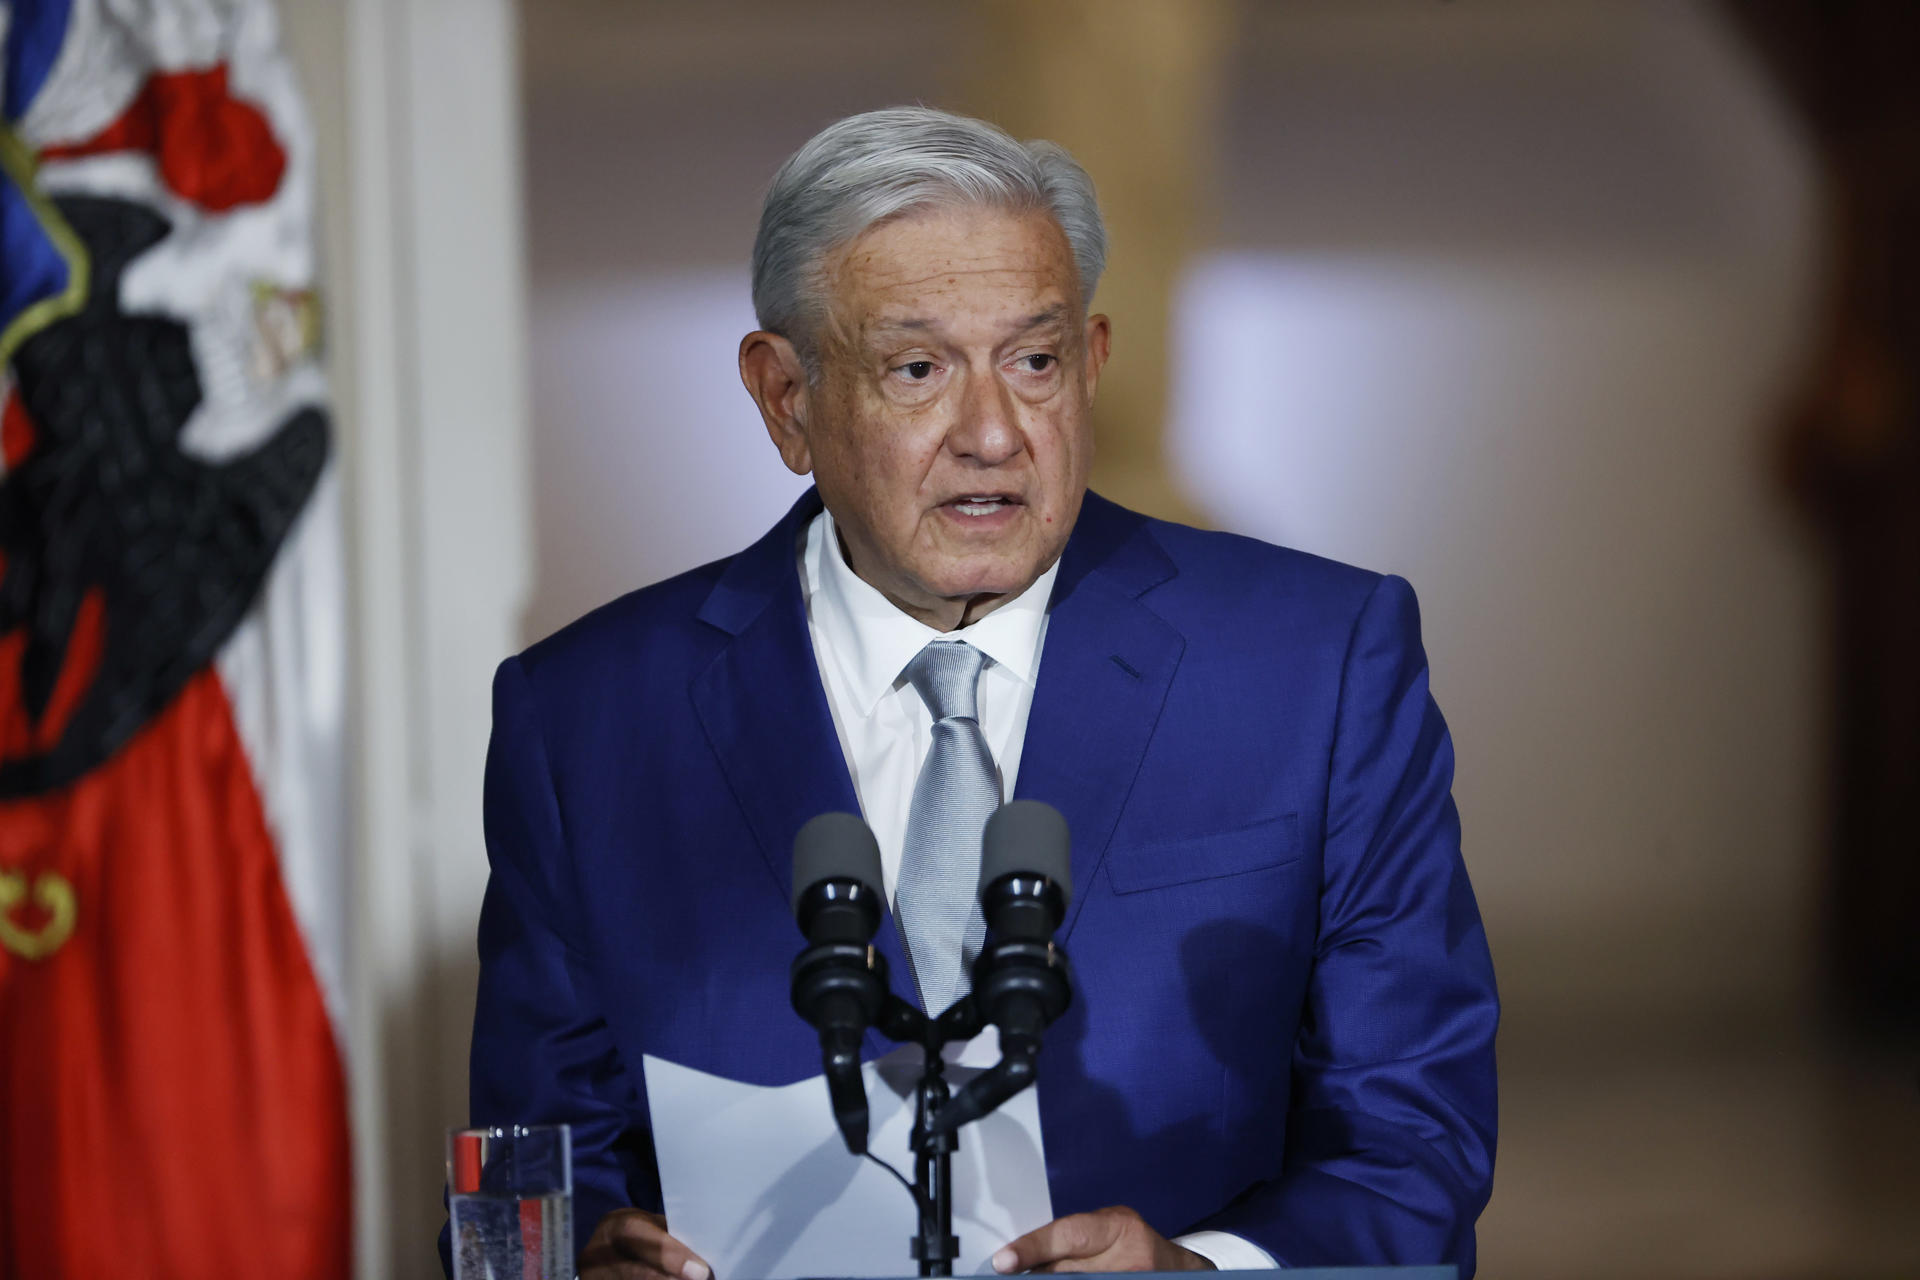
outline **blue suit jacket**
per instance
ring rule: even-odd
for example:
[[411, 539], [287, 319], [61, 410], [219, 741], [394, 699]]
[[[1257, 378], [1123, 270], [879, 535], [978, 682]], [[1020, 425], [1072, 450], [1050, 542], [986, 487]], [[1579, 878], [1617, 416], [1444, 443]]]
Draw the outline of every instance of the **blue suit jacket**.
[[[1059, 935], [1075, 966], [1076, 1001], [1047, 1035], [1038, 1088], [1053, 1207], [1060, 1214], [1127, 1203], [1164, 1235], [1215, 1227], [1255, 1240], [1285, 1265], [1457, 1261], [1472, 1272], [1474, 1221], [1489, 1196], [1495, 1125], [1495, 988], [1484, 934], [1460, 854], [1449, 737], [1429, 692], [1414, 599], [1406, 583], [1246, 539], [1149, 520], [1090, 494], [1062, 560], [1016, 791], [1061, 810], [1072, 829], [1074, 898]], [[579, 1240], [616, 1206], [660, 1207], [640, 1058], [648, 1052], [730, 1077], [780, 1085], [820, 1071], [818, 1039], [788, 1007], [788, 965], [802, 942], [788, 910], [792, 837], [816, 813], [858, 809], [810, 644], [796, 567], [797, 538], [820, 504], [812, 492], [749, 550], [614, 601], [500, 667], [484, 802], [491, 875], [480, 925], [481, 978], [472, 1051], [473, 1122], [573, 1124]], [[913, 996], [892, 920], [878, 935], [902, 995]]]

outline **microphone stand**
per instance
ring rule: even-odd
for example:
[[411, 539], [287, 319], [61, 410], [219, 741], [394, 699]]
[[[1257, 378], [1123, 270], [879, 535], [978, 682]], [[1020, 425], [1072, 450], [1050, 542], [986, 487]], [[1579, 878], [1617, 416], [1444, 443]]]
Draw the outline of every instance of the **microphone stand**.
[[982, 1029], [982, 1018], [973, 995], [966, 996], [936, 1020], [890, 991], [877, 1022], [878, 1030], [898, 1043], [918, 1043], [923, 1049], [923, 1070], [916, 1090], [915, 1117], [910, 1141], [915, 1157], [915, 1179], [912, 1189], [918, 1210], [919, 1230], [909, 1245], [922, 1277], [952, 1275], [952, 1266], [959, 1254], [959, 1242], [952, 1229], [952, 1156], [959, 1146], [957, 1127], [937, 1127], [935, 1122], [952, 1097], [944, 1072], [943, 1047], [948, 1043], [969, 1041]]
[[[858, 1057], [862, 1028], [869, 1025], [897, 1043], [918, 1044], [924, 1053], [910, 1140], [915, 1159], [914, 1195], [920, 1228], [909, 1244], [922, 1276], [950, 1277], [960, 1248], [952, 1229], [952, 1155], [958, 1148], [958, 1129], [987, 1115], [1035, 1081], [1042, 1030], [1066, 1009], [1072, 997], [1065, 956], [1052, 941], [1017, 936], [993, 943], [975, 962], [972, 991], [937, 1017], [930, 1017], [889, 989], [886, 959], [870, 944], [845, 937], [813, 943], [796, 958], [791, 968], [793, 1008], [819, 1030], [831, 1105], [850, 1154], [867, 1154], [869, 1117]], [[998, 878], [989, 891], [1017, 923], [1019, 912], [1046, 911], [1041, 920], [1026, 919], [1026, 928], [1057, 929], [1066, 898], [1058, 884], [1033, 873], [1014, 873]], [[971, 1040], [984, 1027], [988, 1010], [1000, 1028], [1001, 1061], [954, 1094], [945, 1077], [944, 1045]], [[866, 886], [822, 881], [813, 907], [856, 904]], [[795, 906], [804, 930], [809, 927], [806, 900]], [[870, 938], [876, 922], [868, 922], [859, 937]]]

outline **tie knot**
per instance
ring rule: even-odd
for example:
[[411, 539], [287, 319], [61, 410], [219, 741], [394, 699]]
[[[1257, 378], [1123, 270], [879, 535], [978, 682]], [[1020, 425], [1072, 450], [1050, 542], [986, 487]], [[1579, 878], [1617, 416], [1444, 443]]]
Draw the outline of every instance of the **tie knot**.
[[964, 642], [936, 642], [926, 645], [905, 668], [906, 677], [926, 704], [936, 722], [954, 718], [977, 719], [977, 681], [987, 659], [983, 652]]

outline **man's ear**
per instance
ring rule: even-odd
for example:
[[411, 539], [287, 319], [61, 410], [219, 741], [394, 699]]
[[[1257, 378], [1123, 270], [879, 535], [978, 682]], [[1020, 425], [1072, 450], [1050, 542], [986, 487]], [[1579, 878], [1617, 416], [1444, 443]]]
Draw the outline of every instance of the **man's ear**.
[[1110, 352], [1111, 330], [1109, 318], [1103, 314], [1095, 314], [1088, 317], [1085, 330], [1086, 352], [1086, 376], [1088, 403], [1093, 403], [1100, 375]]
[[807, 432], [809, 386], [803, 364], [789, 339], [768, 331], [756, 330], [743, 337], [738, 351], [741, 380], [759, 408], [768, 432], [786, 466], [796, 474], [805, 475], [813, 469]]

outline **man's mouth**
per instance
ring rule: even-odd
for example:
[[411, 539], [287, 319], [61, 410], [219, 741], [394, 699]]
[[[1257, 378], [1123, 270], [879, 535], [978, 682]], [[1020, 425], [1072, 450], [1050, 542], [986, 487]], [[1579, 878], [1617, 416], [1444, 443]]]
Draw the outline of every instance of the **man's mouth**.
[[1016, 504], [1016, 500], [1004, 495], [987, 494], [989, 495], [971, 495], [958, 498], [947, 504], [960, 514], [969, 517], [983, 517], [996, 514], [1008, 507]]

